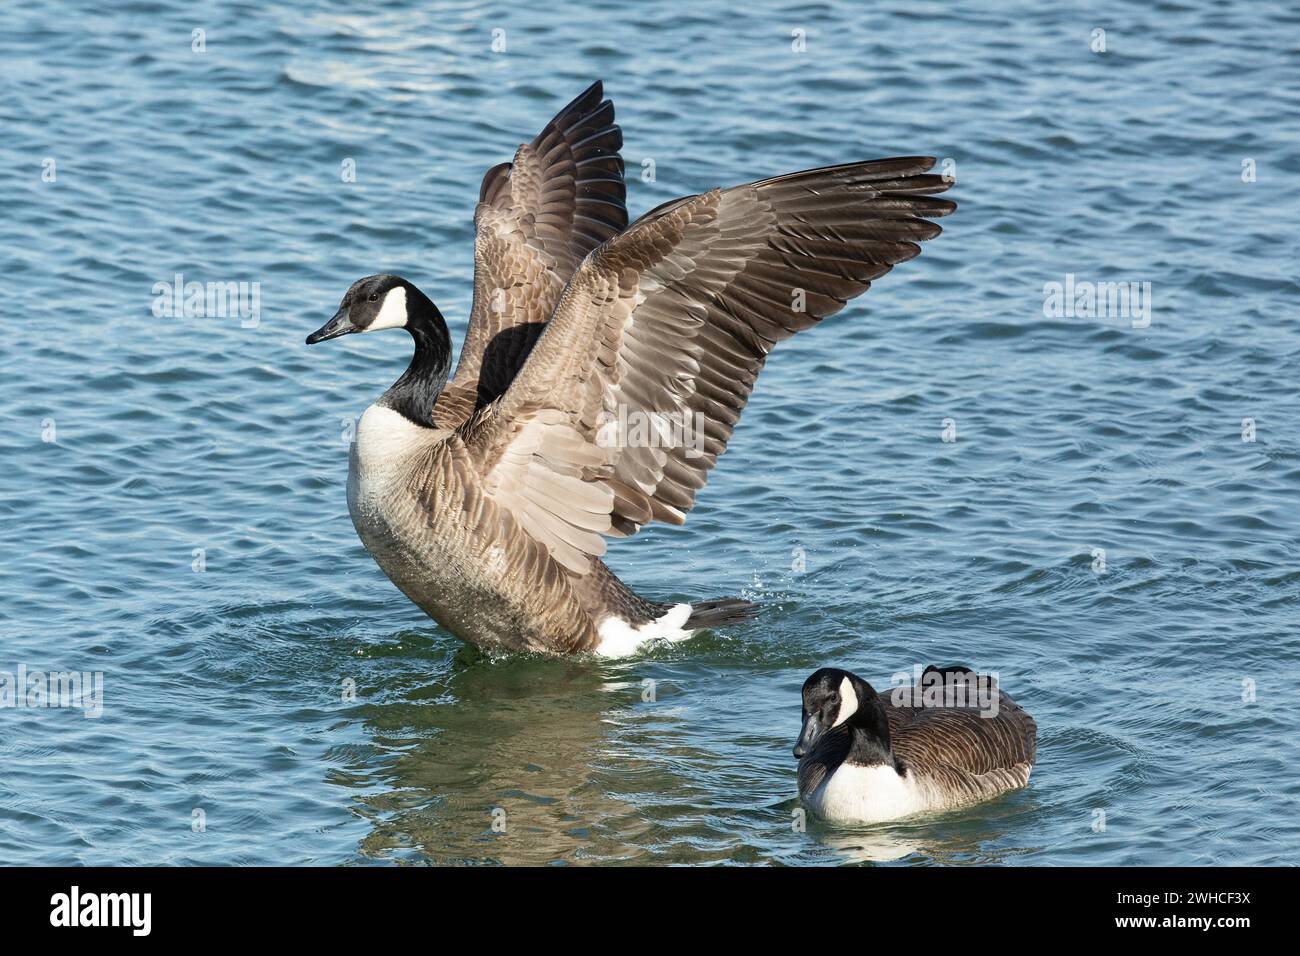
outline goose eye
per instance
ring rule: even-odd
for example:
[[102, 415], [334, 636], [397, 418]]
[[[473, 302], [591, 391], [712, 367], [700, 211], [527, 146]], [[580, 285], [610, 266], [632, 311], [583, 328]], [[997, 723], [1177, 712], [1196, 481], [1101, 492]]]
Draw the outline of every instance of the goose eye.
[[368, 297], [368, 301], [377, 301], [379, 297], [377, 293], [371, 293]]

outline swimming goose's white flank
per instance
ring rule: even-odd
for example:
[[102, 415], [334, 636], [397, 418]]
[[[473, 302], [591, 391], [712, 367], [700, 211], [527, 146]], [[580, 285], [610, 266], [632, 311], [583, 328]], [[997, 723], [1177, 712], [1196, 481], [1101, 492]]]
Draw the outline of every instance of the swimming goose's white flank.
[[798, 781], [802, 805], [831, 823], [870, 824], [963, 806], [1027, 784], [1036, 756], [1036, 722], [989, 678], [962, 667], [927, 667], [915, 687], [893, 689], [883, 696], [857, 675], [835, 668], [821, 668], [805, 681], [802, 691], [802, 731], [793, 753], [799, 758]]
[[[412, 601], [458, 637], [485, 647], [558, 653], [627, 654], [654, 637], [675, 638], [747, 618], [754, 606], [728, 599], [670, 605], [640, 597], [602, 562], [607, 539], [630, 536], [651, 520], [681, 525], [727, 443], [773, 345], [833, 313], [941, 231], [930, 219], [950, 213], [955, 204], [931, 195], [949, 188], [929, 158], [908, 157], [834, 166], [694, 195], [661, 205], [628, 226], [619, 128], [598, 82], [567, 106], [509, 162], [487, 171], [476, 210], [474, 293], [468, 329], [454, 378], [448, 329], [435, 304], [408, 280], [394, 275], [372, 275], [351, 285], [334, 317], [306, 340], [310, 344], [350, 333], [405, 327], [416, 345], [409, 369], [362, 415], [350, 456], [348, 506], [360, 538], [386, 574]], [[702, 426], [698, 441], [646, 441], [647, 425], [662, 434]]]

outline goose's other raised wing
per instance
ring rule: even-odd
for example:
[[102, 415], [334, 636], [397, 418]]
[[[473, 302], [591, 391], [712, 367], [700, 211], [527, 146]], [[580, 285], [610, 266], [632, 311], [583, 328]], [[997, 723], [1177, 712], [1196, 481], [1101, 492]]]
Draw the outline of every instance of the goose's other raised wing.
[[[680, 524], [730, 437], [773, 345], [835, 312], [894, 266], [919, 254], [917, 242], [939, 235], [940, 227], [928, 219], [951, 213], [956, 204], [932, 196], [950, 185], [930, 172], [934, 159], [912, 156], [806, 171], [677, 200], [649, 213], [581, 263], [524, 366], [498, 401], [466, 427], [466, 442], [487, 493], [569, 570], [580, 575], [605, 548], [604, 536], [627, 536], [652, 519]], [[619, 431], [621, 422], [702, 428], [701, 441], [668, 446]]]
[[518, 148], [513, 162], [494, 166], [484, 177], [475, 214], [476, 229], [474, 291], [469, 323], [456, 374], [436, 406], [433, 417], [442, 426], [456, 426], [504, 391], [554, 310], [564, 286], [587, 253], [627, 226], [620, 128], [615, 124], [613, 103], [603, 99], [602, 83], [597, 81], [558, 113], [533, 141]]

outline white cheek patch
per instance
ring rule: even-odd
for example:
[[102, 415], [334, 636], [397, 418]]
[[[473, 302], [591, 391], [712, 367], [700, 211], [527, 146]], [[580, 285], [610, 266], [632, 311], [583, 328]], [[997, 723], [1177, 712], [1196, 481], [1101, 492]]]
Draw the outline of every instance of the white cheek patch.
[[840, 706], [835, 722], [832, 726], [836, 727], [842, 724], [857, 711], [859, 704], [858, 699], [849, 678], [845, 676], [842, 680], [839, 690], [841, 699]]
[[381, 309], [371, 324], [367, 327], [366, 331], [372, 331], [405, 326], [407, 318], [406, 297], [406, 288], [397, 285], [386, 294]]

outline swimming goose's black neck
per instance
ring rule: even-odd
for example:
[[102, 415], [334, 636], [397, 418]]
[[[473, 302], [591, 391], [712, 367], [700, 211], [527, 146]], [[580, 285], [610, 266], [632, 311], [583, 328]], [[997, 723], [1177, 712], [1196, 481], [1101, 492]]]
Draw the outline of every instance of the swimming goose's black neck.
[[858, 707], [845, 724], [848, 734], [845, 751], [844, 762], [854, 765], [867, 767], [884, 765], [894, 767], [900, 774], [904, 772], [904, 766], [893, 754], [885, 701], [864, 681], [857, 685]]
[[403, 374], [381, 397], [380, 404], [390, 407], [412, 422], [423, 427], [433, 427], [431, 412], [448, 378], [451, 360], [451, 344], [447, 325], [433, 302], [413, 286], [408, 286], [406, 328], [414, 340], [415, 350], [410, 365]]

